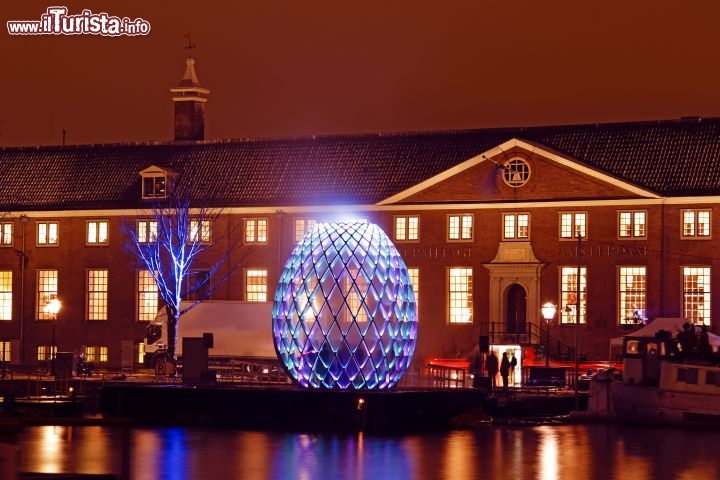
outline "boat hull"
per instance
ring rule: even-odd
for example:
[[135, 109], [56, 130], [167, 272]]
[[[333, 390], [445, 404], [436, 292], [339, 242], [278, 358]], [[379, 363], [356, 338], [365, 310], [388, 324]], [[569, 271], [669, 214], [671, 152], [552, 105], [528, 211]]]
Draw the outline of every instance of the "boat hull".
[[612, 398], [612, 403], [618, 419], [626, 422], [639, 423], [709, 426], [715, 425], [720, 426], [720, 392], [716, 395], [704, 393], [699, 393], [664, 390], [655, 386], [647, 386], [628, 384], [617, 381], [613, 387]]

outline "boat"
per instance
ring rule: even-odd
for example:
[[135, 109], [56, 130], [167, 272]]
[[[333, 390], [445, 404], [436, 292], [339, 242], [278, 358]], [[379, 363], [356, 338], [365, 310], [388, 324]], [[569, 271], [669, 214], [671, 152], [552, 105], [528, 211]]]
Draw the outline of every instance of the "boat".
[[622, 353], [623, 365], [622, 375], [614, 375], [609, 385], [609, 395], [612, 409], [619, 420], [626, 422], [671, 425], [720, 425], [720, 366], [710, 358], [701, 359], [690, 353], [679, 350], [671, 331], [659, 330], [652, 336], [628, 335], [624, 337]]

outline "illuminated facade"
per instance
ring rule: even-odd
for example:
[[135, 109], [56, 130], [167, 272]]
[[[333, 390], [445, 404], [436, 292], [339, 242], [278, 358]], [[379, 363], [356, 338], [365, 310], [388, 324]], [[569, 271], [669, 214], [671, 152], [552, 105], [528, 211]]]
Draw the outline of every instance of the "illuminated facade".
[[390, 388], [398, 382], [408, 368], [415, 348], [417, 329], [415, 297], [406, 266], [392, 242], [378, 226], [365, 222], [317, 223], [296, 246], [285, 265], [275, 296], [273, 312], [273, 338], [278, 355], [290, 376], [303, 386], [319, 388], [360, 389]]
[[[196, 79], [194, 62], [187, 61], [184, 78], [172, 91], [175, 102], [175, 141], [131, 144], [0, 148], [0, 360], [37, 368], [47, 363], [50, 351], [81, 351], [114, 368], [141, 361], [147, 327], [162, 306], [152, 278], [125, 248], [129, 228], [134, 230], [140, 242], [154, 242], [159, 225], [148, 213], [154, 201], [164, 199], [176, 174], [192, 178], [198, 207], [216, 208], [222, 212], [214, 221], [190, 224], [209, 246], [192, 267], [191, 276], [204, 276], [231, 244], [235, 247], [218, 274], [230, 276], [224, 284], [208, 286], [213, 301], [264, 302], [268, 311], [286, 259], [308, 230], [319, 223], [360, 217], [386, 231], [405, 263], [413, 289], [418, 331], [411, 368], [423, 366], [428, 359], [465, 357], [484, 335], [494, 344], [518, 344], [523, 351], [548, 344], [554, 358], [572, 355], [577, 334], [579, 353], [591, 359], [607, 359], [609, 341], [656, 317], [683, 317], [718, 333], [720, 324], [720, 270], [717, 266], [720, 217], [720, 118], [688, 118], [650, 122], [326, 136], [275, 139], [203, 140], [207, 92]], [[548, 341], [540, 307], [548, 301], [558, 306]], [[364, 322], [362, 305], [368, 298], [345, 298], [356, 326]], [[63, 301], [56, 321], [42, 309], [53, 296]], [[182, 300], [200, 299], [204, 292], [186, 289]], [[333, 374], [312, 381], [335, 386]], [[409, 355], [387, 368], [405, 368]], [[272, 351], [272, 322], [269, 318], [267, 342]], [[345, 362], [347, 356], [334, 351], [333, 358]], [[392, 380], [370, 380], [379, 387]], [[290, 345], [279, 349], [290, 357]]]

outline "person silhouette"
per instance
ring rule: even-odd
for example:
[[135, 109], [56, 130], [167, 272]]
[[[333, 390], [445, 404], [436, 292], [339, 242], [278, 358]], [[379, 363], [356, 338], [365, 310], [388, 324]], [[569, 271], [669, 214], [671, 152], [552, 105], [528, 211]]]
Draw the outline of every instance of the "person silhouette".
[[510, 369], [510, 362], [507, 355], [507, 352], [503, 352], [502, 359], [500, 365], [500, 374], [502, 378], [503, 382], [503, 386], [504, 388], [508, 386], [508, 380]]
[[489, 377], [490, 375], [492, 387], [496, 387], [497, 383], [498, 363], [498, 359], [494, 352], [495, 351], [491, 351], [486, 361], [486, 367]]

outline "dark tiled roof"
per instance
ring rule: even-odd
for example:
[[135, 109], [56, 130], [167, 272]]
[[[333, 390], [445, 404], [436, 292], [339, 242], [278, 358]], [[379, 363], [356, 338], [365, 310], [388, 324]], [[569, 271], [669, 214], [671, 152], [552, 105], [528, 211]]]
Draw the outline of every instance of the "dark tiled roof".
[[596, 169], [665, 196], [685, 196], [716, 195], [720, 193], [720, 118], [606, 124], [407, 133], [353, 135], [290, 139], [259, 139], [218, 142], [104, 145], [0, 149], [0, 204], [4, 211], [29, 210], [141, 208], [139, 172], [151, 165], [170, 167], [193, 177], [195, 191], [212, 192], [218, 203], [227, 206], [348, 204], [372, 204], [402, 191], [466, 160], [514, 138], [546, 146]]

